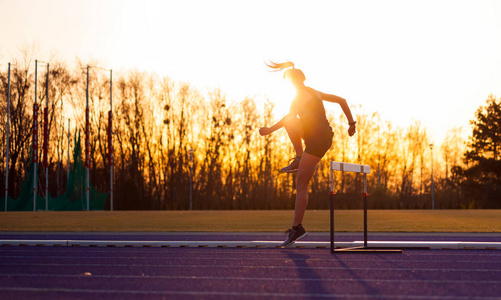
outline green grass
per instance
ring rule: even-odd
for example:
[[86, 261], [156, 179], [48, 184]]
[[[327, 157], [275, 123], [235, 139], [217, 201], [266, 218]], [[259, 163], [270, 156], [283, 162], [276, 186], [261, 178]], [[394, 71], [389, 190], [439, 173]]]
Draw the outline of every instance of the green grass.
[[[74, 212], [0, 212], [0, 231], [71, 231], [162, 232], [177, 232], [204, 231], [219, 232], [230, 231], [241, 232], [264, 231], [283, 231], [291, 225], [294, 213], [292, 210], [280, 210], [266, 211], [257, 211], [100, 211], [88, 212], [84, 211]], [[368, 232], [501, 232], [501, 210], [368, 210]], [[335, 231], [351, 232], [363, 231], [363, 210], [337, 210], [335, 214]], [[308, 209], [303, 223], [309, 231], [329, 231], [329, 210], [312, 211]]]

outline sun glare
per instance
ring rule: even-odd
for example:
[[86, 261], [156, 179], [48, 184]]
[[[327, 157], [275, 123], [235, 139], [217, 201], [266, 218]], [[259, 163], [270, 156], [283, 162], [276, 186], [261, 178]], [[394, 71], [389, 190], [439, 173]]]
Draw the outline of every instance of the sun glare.
[[274, 89], [273, 94], [271, 101], [276, 104], [275, 109], [275, 118], [279, 119], [286, 115], [289, 112], [291, 103], [296, 95], [296, 91], [290, 82], [284, 80], [278, 84], [276, 84]]

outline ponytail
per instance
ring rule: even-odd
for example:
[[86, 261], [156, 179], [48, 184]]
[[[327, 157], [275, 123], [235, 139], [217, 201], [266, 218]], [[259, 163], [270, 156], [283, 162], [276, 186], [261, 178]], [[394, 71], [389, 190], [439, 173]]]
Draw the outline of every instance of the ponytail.
[[280, 71], [286, 69], [288, 69], [284, 73], [284, 78], [290, 76], [290, 77], [301, 81], [305, 81], [305, 79], [306, 79], [304, 74], [300, 69], [296, 69], [293, 62], [289, 61], [288, 61], [281, 63], [276, 63], [271, 61], [268, 63], [264, 62], [268, 67], [272, 69], [273, 72]]
[[293, 70], [294, 68], [294, 63], [290, 61], [288, 61], [281, 63], [277, 63], [270, 61], [269, 63], [265, 63], [268, 67], [272, 69], [273, 72], [280, 71], [287, 68], [292, 67]]

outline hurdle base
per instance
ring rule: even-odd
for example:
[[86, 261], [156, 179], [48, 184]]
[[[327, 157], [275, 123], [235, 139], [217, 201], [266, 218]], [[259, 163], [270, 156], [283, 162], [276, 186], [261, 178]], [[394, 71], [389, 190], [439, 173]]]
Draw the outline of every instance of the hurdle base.
[[339, 248], [331, 250], [331, 253], [365, 253], [369, 252], [386, 253], [403, 253], [403, 250], [401, 249], [377, 248], [379, 247], [361, 247], [340, 248]]

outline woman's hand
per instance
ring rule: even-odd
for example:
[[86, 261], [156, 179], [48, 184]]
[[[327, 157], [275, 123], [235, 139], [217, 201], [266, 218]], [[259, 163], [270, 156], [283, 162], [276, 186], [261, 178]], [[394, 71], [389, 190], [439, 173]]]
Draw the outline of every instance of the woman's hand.
[[261, 127], [259, 130], [260, 135], [262, 136], [267, 135], [272, 133], [274, 131], [271, 128], [267, 127]]
[[356, 132], [356, 124], [352, 124], [352, 126], [351, 124], [348, 130], [348, 133], [350, 137], [354, 135]]

